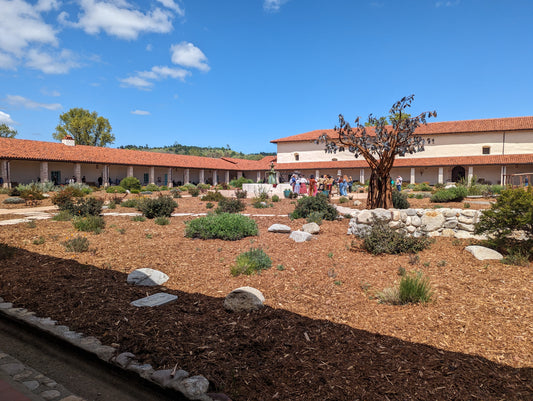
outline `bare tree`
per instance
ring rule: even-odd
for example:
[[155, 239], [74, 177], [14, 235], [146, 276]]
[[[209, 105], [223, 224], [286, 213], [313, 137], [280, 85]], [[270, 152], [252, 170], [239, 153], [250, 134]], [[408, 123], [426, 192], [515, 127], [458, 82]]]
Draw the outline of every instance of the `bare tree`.
[[355, 120], [355, 126], [351, 127], [345, 120], [343, 116], [339, 114], [339, 125], [335, 127], [335, 131], [338, 135], [332, 138], [325, 133], [321, 135], [317, 142], [325, 143], [325, 149], [327, 153], [335, 153], [347, 150], [354, 154], [355, 158], [363, 156], [371, 168], [371, 173], [368, 191], [367, 208], [392, 208], [392, 189], [390, 173], [396, 156], [403, 156], [424, 150], [424, 140], [415, 133], [416, 128], [426, 123], [426, 119], [437, 116], [436, 111], [424, 112], [415, 117], [405, 113], [405, 109], [411, 106], [415, 95], [410, 95], [395, 103], [390, 110], [391, 120], [391, 125], [387, 125], [387, 119], [383, 117], [376, 118], [371, 114], [368, 119], [367, 126], [360, 124], [359, 117]]

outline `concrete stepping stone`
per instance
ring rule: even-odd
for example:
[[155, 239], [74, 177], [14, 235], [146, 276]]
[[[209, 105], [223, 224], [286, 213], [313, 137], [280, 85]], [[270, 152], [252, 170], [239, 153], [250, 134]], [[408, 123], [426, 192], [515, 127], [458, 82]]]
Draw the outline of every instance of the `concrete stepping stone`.
[[169, 278], [169, 276], [162, 272], [154, 269], [146, 268], [141, 268], [133, 271], [128, 275], [127, 279], [127, 283], [132, 284], [139, 286], [155, 286], [164, 284]]
[[157, 293], [147, 297], [139, 299], [135, 301], [131, 302], [131, 305], [138, 307], [152, 307], [159, 306], [175, 301], [178, 297], [175, 295], [164, 293]]

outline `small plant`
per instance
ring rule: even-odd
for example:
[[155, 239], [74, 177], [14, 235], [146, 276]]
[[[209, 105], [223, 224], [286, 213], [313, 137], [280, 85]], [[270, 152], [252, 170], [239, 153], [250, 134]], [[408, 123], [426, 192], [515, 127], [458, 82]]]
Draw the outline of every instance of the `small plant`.
[[252, 206], [255, 208], [261, 209], [271, 207], [274, 205], [268, 203], [264, 200], [260, 198], [255, 198], [253, 199], [252, 200]]
[[52, 220], [57, 221], [69, 221], [71, 220], [73, 216], [66, 210], [60, 210], [59, 212], [55, 214], [52, 218]]
[[323, 219], [327, 220], [332, 221], [336, 219], [338, 215], [338, 211], [335, 207], [328, 203], [328, 199], [326, 195], [319, 194], [315, 197], [310, 196], [301, 198], [298, 203], [294, 211], [289, 216], [293, 219], [306, 218], [313, 212], [321, 212], [323, 215]]
[[141, 190], [141, 184], [139, 180], [135, 177], [126, 177], [120, 181], [120, 186], [127, 190]]
[[84, 252], [88, 251], [89, 247], [89, 241], [87, 238], [80, 236], [73, 238], [63, 242], [64, 247], [67, 252]]
[[249, 179], [244, 178], [246, 177], [241, 176], [240, 178], [236, 179], [230, 181], [230, 184], [232, 187], [242, 189], [242, 184], [245, 183], [253, 183], [253, 180]]
[[455, 246], [460, 246], [462, 245], [462, 241], [460, 239], [456, 238], [455, 237], [452, 241], [452, 245]]
[[139, 200], [137, 199], [129, 199], [122, 201], [120, 204], [121, 207], [136, 208], [137, 208], [139, 204]]
[[121, 186], [108, 186], [106, 189], [106, 193], [126, 193], [126, 189]]
[[241, 274], [250, 275], [254, 273], [259, 273], [263, 270], [270, 268], [272, 264], [270, 257], [260, 248], [251, 248], [249, 251], [242, 253], [237, 257], [235, 265], [231, 267], [231, 273], [233, 276], [237, 276]]
[[323, 214], [322, 212], [314, 211], [316, 212], [311, 212], [307, 217], [306, 221], [308, 222], [306, 223], [311, 223], [313, 222], [319, 225], [321, 225], [323, 220]]
[[332, 259], [334, 255], [333, 252], [329, 252], [327, 255], [328, 258]]
[[343, 196], [339, 198], [339, 203], [342, 204], [350, 202], [348, 201], [350, 200], [346, 197]]
[[247, 198], [247, 191], [245, 191], [241, 189], [237, 189], [236, 191], [235, 189], [235, 197], [238, 199], [243, 199]]
[[155, 224], [162, 225], [169, 225], [170, 223], [170, 219], [166, 217], [156, 217], [154, 220]]
[[334, 284], [338, 286], [342, 285], [342, 281], [340, 280], [336, 280], [335, 279]]
[[429, 202], [445, 203], [446, 202], [461, 202], [467, 195], [467, 191], [466, 187], [459, 186], [457, 187], [452, 187], [447, 189], [443, 189], [439, 190], [432, 195]]
[[363, 248], [375, 255], [384, 253], [389, 254], [412, 253], [416, 253], [428, 247], [431, 243], [430, 239], [421, 237], [422, 238], [411, 237], [399, 232], [394, 231], [388, 224], [383, 221], [376, 221], [367, 235], [363, 239]]
[[447, 264], [446, 260], [442, 260], [437, 263], [437, 267], [445, 267]]
[[30, 228], [36, 228], [36, 226], [37, 226], [35, 221], [33, 220], [31, 220], [27, 223], [27, 227]]
[[471, 206], [471, 204], [467, 202], [466, 201], [463, 205], [463, 208], [470, 208]]
[[271, 200], [273, 202], [278, 202], [280, 201], [280, 197], [277, 195], [272, 195]]
[[3, 201], [4, 204], [23, 204], [27, 202], [22, 198], [16, 196], [12, 196], [5, 199]]
[[212, 209], [214, 206], [214, 204], [210, 202], [209, 201], [206, 205], [207, 210], [208, 209]]
[[10, 258], [14, 256], [15, 254], [16, 248], [9, 246], [3, 243], [0, 243], [0, 260], [5, 260]]
[[219, 202], [225, 198], [221, 193], [217, 191], [213, 192], [214, 191], [208, 191], [206, 195], [202, 196], [201, 200], [204, 201], [215, 202]]
[[430, 266], [430, 262], [424, 262], [423, 265], [425, 267], [429, 267]]
[[413, 265], [418, 264], [420, 259], [419, 256], [419, 255], [414, 254], [410, 254], [409, 257], [409, 264]]
[[181, 192], [182, 191], [178, 188], [172, 188], [170, 191], [171, 196], [175, 199], [180, 198], [182, 197]]
[[219, 202], [218, 208], [216, 209], [216, 213], [238, 213], [242, 211], [246, 208], [246, 206], [242, 200], [238, 199], [225, 198]]
[[146, 221], [146, 217], [145, 217], [141, 215], [136, 215], [138, 216], [134, 216], [130, 219], [133, 221], [138, 222], [142, 222]]
[[408, 202], [406, 194], [403, 193], [396, 190], [392, 192], [392, 195], [393, 207], [397, 209], [408, 209], [410, 206], [409, 202]]
[[110, 201], [107, 206], [108, 206], [108, 209], [116, 209], [116, 205], [115, 201]]
[[279, 271], [284, 271], [285, 269], [284, 265], [280, 264], [278, 265], [277, 265], [276, 269]]
[[353, 217], [351, 213], [347, 213], [343, 215], [343, 218], [346, 219], [351, 219]]
[[97, 216], [101, 213], [103, 205], [103, 200], [93, 197], [86, 198], [79, 198], [74, 201], [69, 201], [58, 208], [61, 210], [67, 210], [71, 215], [76, 216]]
[[84, 217], [74, 217], [72, 221], [74, 226], [78, 231], [89, 232], [95, 232], [93, 233], [98, 234], [103, 230], [105, 226], [105, 222], [103, 218], [99, 216], [93, 216], [89, 215]]
[[200, 189], [194, 186], [190, 186], [188, 189], [189, 194], [193, 197], [198, 197], [200, 193]]
[[41, 236], [38, 238], [33, 240], [33, 244], [36, 245], [41, 245], [45, 243], [45, 237]]
[[251, 236], [256, 236], [258, 232], [257, 224], [253, 219], [239, 214], [225, 213], [219, 214], [211, 214], [204, 217], [197, 218], [186, 223], [185, 236], [191, 238], [212, 239], [216, 238], [226, 240], [237, 240]]
[[399, 276], [404, 276], [406, 273], [406, 269], [404, 267], [400, 266], [398, 268], [398, 272], [397, 272]]
[[384, 289], [383, 291], [376, 294], [377, 297], [381, 303], [385, 303], [397, 305], [402, 305], [410, 303], [425, 303], [430, 301], [433, 294], [429, 280], [420, 272], [414, 272], [406, 274], [408, 273], [402, 275], [398, 286]]
[[143, 192], [144, 191], [155, 192], [160, 191], [160, 188], [155, 184], [151, 183], [141, 188]]
[[153, 199], [151, 198], [147, 198], [140, 201], [138, 206], [138, 210], [142, 212], [145, 217], [151, 219], [158, 217], [170, 217], [174, 209], [179, 205], [169, 196], [164, 196], [162, 195], [158, 197]]
[[148, 239], [152, 239], [153, 237], [154, 236], [150, 233], [148, 233], [144, 236]]
[[499, 261], [504, 264], [509, 265], [528, 267], [531, 265], [528, 259], [528, 255], [520, 249], [512, 249], [509, 253]]

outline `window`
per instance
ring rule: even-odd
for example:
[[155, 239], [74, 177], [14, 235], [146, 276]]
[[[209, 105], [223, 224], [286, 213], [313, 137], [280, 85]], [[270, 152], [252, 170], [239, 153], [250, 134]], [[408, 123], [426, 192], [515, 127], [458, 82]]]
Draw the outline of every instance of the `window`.
[[489, 155], [490, 153], [490, 147], [488, 146], [483, 146], [482, 149], [482, 154], [485, 155]]
[[294, 154], [295, 161], [299, 161], [299, 154], [297, 153]]

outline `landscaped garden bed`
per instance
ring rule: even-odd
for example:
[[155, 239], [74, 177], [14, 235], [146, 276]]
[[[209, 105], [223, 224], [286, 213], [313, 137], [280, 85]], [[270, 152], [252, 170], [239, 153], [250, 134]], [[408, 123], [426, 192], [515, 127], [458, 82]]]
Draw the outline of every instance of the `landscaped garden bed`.
[[[202, 374], [210, 381], [213, 391], [226, 393], [235, 400], [448, 400], [452, 399], [515, 400], [533, 399], [533, 268], [511, 266], [495, 261], [479, 261], [463, 249], [469, 241], [437, 237], [430, 247], [414, 255], [373, 255], [360, 249], [360, 241], [346, 234], [349, 220], [323, 221], [320, 233], [311, 241], [296, 244], [287, 235], [267, 232], [269, 226], [278, 222], [299, 230], [306, 220], [290, 220], [287, 215], [294, 210], [294, 200], [283, 199], [264, 209], [253, 208], [250, 198], [243, 213], [276, 215], [272, 217], [254, 217], [260, 234], [233, 241], [185, 238], [186, 223], [196, 216], [171, 217], [169, 225], [156, 225], [154, 220], [136, 221], [124, 216], [104, 216], [105, 227], [100, 234], [78, 232], [70, 221], [38, 221], [33, 225], [0, 226], [0, 242], [17, 248], [15, 255], [0, 262], [0, 295], [7, 301], [58, 321], [74, 330], [98, 337], [103, 343], [135, 354], [140, 361], [152, 364], [154, 368], [172, 368], [176, 365], [192, 374]], [[377, 303], [377, 294], [400, 280], [400, 270], [424, 272], [435, 293], [427, 304], [395, 306]], [[256, 312], [238, 314], [224, 311], [223, 298], [236, 287], [252, 286], [264, 293], [266, 307]], [[260, 247], [272, 260], [272, 267], [255, 275], [231, 275], [238, 254]], [[126, 283], [127, 273], [144, 266], [159, 270], [171, 277], [162, 288], [135, 287]], [[178, 295], [178, 301], [156, 308], [135, 308], [129, 302], [160, 291]], [[206, 203], [199, 198], [185, 197], [177, 200], [176, 213], [207, 213]], [[69, 252], [64, 243], [78, 237], [87, 238], [90, 248], [85, 252]], [[408, 199], [413, 208], [432, 207], [428, 199]], [[136, 212], [133, 208], [118, 207], [105, 212]], [[453, 203], [441, 206], [459, 207]]]

